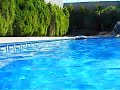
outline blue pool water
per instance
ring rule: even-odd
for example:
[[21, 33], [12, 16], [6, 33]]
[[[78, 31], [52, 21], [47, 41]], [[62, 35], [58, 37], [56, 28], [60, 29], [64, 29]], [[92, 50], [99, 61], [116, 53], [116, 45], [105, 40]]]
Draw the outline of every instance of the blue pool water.
[[[63, 40], [59, 41], [43, 42], [39, 42], [35, 45], [29, 45], [25, 48], [19, 48], [19, 47], [14, 50], [14, 48], [7, 51], [1, 50], [0, 55], [0, 90], [120, 90], [120, 39], [116, 38], [104, 39], [99, 39], [77, 40]], [[0, 47], [4, 47], [4, 45]]]

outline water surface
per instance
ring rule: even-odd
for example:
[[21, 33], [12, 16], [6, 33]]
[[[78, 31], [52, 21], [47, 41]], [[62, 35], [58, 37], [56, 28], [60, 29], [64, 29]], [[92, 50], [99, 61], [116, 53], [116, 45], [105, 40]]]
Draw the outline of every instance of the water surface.
[[77, 40], [66, 40], [47, 42], [41, 42], [39, 43], [35, 46], [30, 46], [26, 48], [19, 49], [19, 47], [16, 51], [12, 50], [11, 50], [7, 52], [0, 52], [0, 90], [120, 90], [120, 39], [116, 38], [113, 38], [109, 39], [99, 39]]

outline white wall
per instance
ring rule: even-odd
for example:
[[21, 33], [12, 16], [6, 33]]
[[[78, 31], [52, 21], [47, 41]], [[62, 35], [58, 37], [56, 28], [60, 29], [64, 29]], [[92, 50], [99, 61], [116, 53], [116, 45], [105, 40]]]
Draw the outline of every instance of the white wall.
[[53, 4], [55, 4], [61, 7], [63, 7], [63, 0], [43, 0], [48, 3], [51, 2]]

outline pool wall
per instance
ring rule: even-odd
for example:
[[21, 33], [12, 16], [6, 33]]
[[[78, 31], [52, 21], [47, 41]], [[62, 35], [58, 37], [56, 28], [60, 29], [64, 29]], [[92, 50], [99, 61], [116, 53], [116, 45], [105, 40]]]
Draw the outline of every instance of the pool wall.
[[59, 40], [70, 39], [74, 39], [74, 37], [0, 37], [0, 43], [7, 43], [20, 42], [32, 41], [45, 40]]
[[15, 51], [19, 49], [20, 50], [21, 50], [25, 48], [37, 46], [38, 44], [44, 41], [44, 42], [48, 41], [46, 42], [57, 40], [67, 40], [74, 39], [74, 37], [1, 37], [0, 40], [0, 53], [6, 53], [12, 51], [13, 52], [17, 52]]

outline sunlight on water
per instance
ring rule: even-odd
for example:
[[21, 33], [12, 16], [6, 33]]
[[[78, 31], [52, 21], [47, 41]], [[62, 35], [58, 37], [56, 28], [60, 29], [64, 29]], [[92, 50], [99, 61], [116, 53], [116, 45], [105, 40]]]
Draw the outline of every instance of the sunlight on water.
[[64, 40], [58, 41], [44, 42], [40, 42], [36, 44], [31, 44], [24, 48], [17, 48], [16, 50], [12, 51], [14, 48], [10, 49], [10, 51], [5, 52], [1, 51], [0, 54], [0, 78], [1, 76], [0, 85], [0, 89], [3, 90], [56, 90], [120, 90], [120, 51], [120, 39], [118, 38], [104, 39], [99, 39], [77, 40]]

